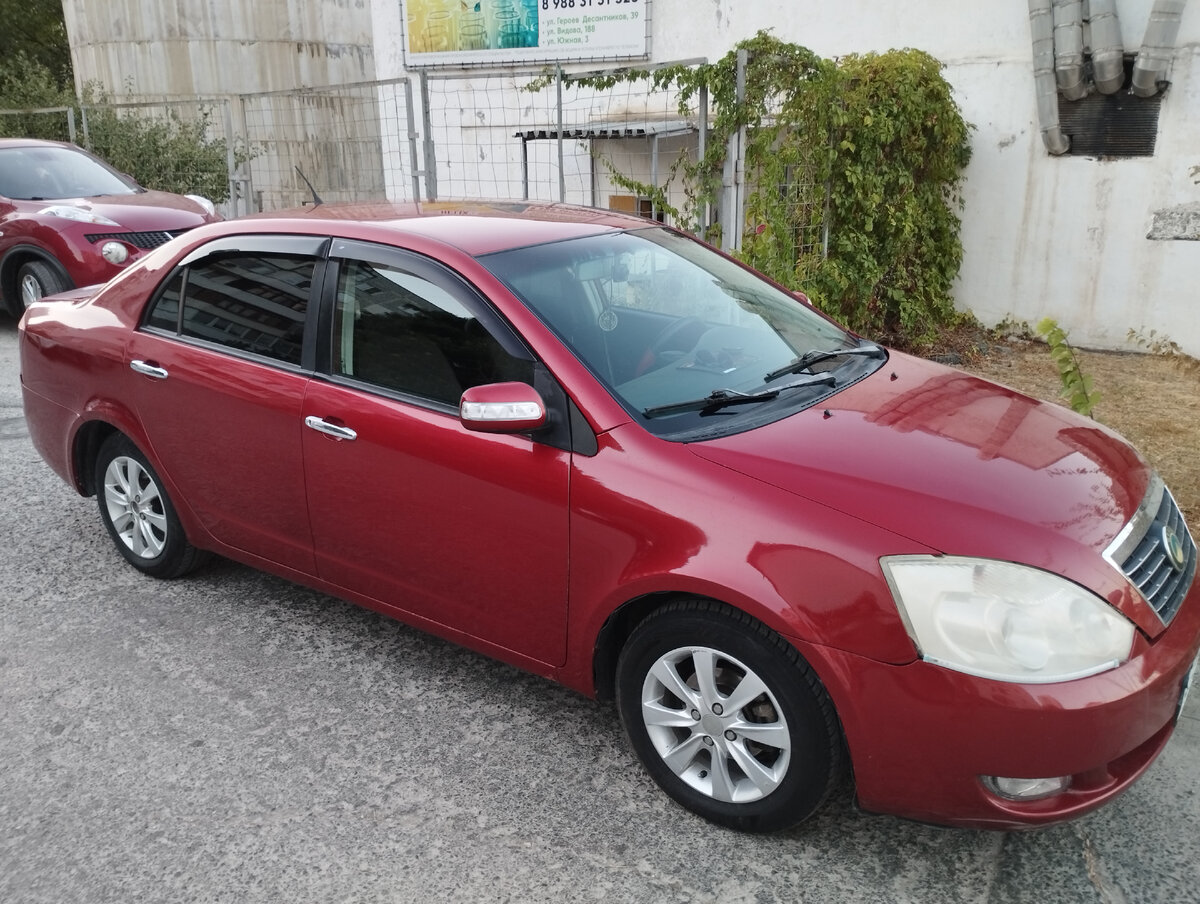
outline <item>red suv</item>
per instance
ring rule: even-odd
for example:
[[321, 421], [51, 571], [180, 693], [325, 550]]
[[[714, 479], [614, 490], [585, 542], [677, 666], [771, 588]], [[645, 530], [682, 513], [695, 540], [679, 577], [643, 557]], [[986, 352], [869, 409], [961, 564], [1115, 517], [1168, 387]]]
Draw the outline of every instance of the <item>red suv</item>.
[[147, 190], [76, 145], [31, 139], [0, 139], [0, 300], [18, 318], [28, 304], [44, 296], [83, 286], [105, 282], [151, 249], [200, 224], [219, 220], [211, 202], [202, 197]]

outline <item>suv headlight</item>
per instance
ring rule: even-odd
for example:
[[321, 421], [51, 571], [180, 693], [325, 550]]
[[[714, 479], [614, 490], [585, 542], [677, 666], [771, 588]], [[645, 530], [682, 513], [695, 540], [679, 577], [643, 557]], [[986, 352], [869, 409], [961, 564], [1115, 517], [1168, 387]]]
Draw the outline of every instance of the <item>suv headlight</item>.
[[1129, 658], [1135, 630], [1133, 624], [1102, 599], [1059, 576], [1030, 567], [1001, 561], [957, 557], [897, 556], [880, 559], [884, 573], [909, 632], [924, 660], [958, 671], [1000, 681], [1030, 683], [1067, 681], [1115, 668]]
[[92, 211], [69, 205], [51, 205], [38, 211], [38, 215], [52, 216], [92, 224], [118, 226], [118, 223], [102, 215]]

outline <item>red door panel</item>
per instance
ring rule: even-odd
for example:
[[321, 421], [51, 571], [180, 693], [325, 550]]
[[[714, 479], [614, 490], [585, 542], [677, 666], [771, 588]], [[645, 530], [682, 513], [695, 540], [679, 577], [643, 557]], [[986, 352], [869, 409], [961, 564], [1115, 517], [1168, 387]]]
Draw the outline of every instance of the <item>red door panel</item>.
[[400, 609], [549, 664], [562, 664], [565, 656], [569, 453], [535, 443], [526, 437], [477, 434], [464, 429], [455, 417], [349, 387], [314, 381], [309, 386], [303, 414], [354, 431], [355, 439], [339, 439], [306, 427], [303, 440], [309, 504], [320, 577]]
[[307, 376], [147, 332], [132, 333], [127, 361], [139, 361], [165, 371], [165, 378], [131, 373], [132, 398], [152, 447], [152, 454], [212, 535], [230, 546], [310, 574], [315, 570], [305, 497], [301, 443], [301, 407]]

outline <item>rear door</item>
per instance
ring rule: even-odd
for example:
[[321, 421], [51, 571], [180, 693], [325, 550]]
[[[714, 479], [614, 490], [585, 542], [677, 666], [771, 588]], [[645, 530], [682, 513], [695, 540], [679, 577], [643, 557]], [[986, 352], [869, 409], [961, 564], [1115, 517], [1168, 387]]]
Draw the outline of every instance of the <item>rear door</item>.
[[309, 302], [323, 264], [322, 253], [328, 241], [306, 237], [238, 237], [234, 240], [219, 240], [190, 255], [164, 285], [126, 351], [136, 410], [152, 445], [150, 450], [185, 501], [215, 538], [249, 554], [310, 574], [315, 568], [305, 495], [301, 434], [303, 397], [310, 377], [313, 340], [306, 341], [307, 322], [315, 313]]
[[406, 614], [549, 664], [562, 663], [565, 652], [570, 452], [526, 436], [486, 435], [465, 430], [456, 416], [460, 394], [469, 386], [508, 381], [534, 382], [535, 362], [509, 328], [465, 281], [428, 259], [370, 245], [335, 241], [331, 254], [332, 326], [325, 338], [329, 376], [309, 383], [303, 407], [308, 499], [319, 573], [327, 580], [365, 594]]

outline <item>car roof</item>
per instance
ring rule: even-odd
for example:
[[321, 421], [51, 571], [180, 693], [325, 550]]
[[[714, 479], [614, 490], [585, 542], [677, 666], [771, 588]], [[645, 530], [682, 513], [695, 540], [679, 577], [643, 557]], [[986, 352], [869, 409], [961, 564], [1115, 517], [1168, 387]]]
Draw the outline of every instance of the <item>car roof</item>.
[[0, 149], [24, 147], [59, 147], [80, 150], [77, 146], [68, 142], [63, 142], [31, 138], [0, 138]]
[[234, 231], [260, 232], [268, 221], [290, 220], [297, 225], [303, 221], [308, 232], [315, 226], [323, 226], [328, 233], [342, 237], [384, 241], [399, 234], [420, 237], [457, 248], [472, 256], [608, 232], [647, 227], [654, 224], [644, 219], [611, 211], [566, 204], [530, 201], [441, 201], [437, 202], [365, 202], [323, 203], [309, 207], [252, 215], [233, 222], [245, 226]]

